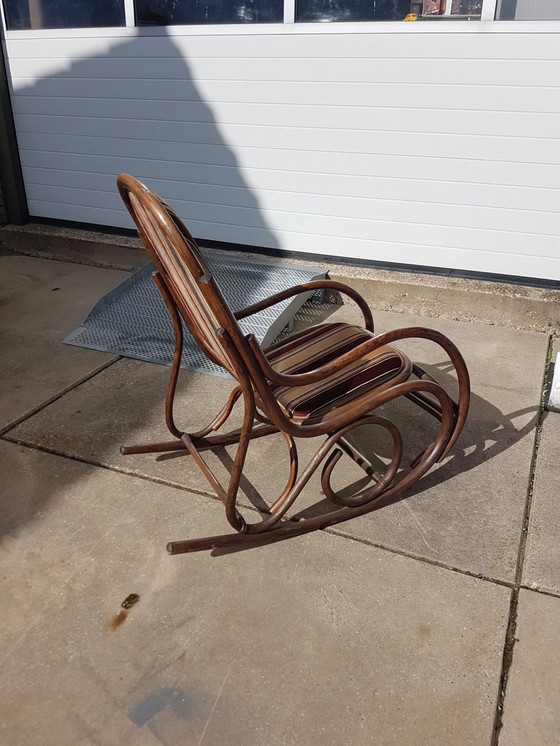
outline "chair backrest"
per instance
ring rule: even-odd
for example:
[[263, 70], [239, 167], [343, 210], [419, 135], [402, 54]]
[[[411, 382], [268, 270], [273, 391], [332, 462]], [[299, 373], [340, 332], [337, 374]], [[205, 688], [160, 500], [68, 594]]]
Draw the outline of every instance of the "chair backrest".
[[[236, 321], [212, 276], [196, 242], [186, 227], [170, 207], [160, 198], [132, 176], [122, 173], [117, 180], [120, 194], [138, 229], [139, 235], [149, 255], [165, 283], [180, 313], [197, 343], [210, 359], [238, 378], [235, 350], [230, 343], [231, 336], [242, 335]], [[230, 340], [216, 332], [223, 328], [227, 329]]]

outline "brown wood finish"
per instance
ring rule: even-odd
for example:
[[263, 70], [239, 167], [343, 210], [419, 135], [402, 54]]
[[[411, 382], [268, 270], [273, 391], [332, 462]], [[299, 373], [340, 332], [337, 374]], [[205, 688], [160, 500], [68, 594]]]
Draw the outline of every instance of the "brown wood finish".
[[[302, 373], [288, 374], [277, 371], [267, 357], [269, 351], [283, 346], [283, 341], [264, 351], [252, 335], [244, 336], [237, 321], [290, 297], [320, 288], [335, 290], [353, 299], [362, 311], [366, 331], [373, 333], [373, 318], [367, 303], [355, 290], [335, 281], [322, 280], [301, 284], [232, 314], [209, 270], [193, 237], [171, 208], [132, 176], [122, 174], [118, 179], [118, 188], [156, 270], [153, 276], [169, 310], [175, 330], [175, 349], [166, 397], [165, 416], [167, 427], [176, 440], [121, 448], [123, 454], [187, 450], [225, 506], [226, 517], [235, 533], [168, 543], [167, 550], [172, 554], [232, 546], [248, 546], [276, 541], [332, 525], [371, 511], [390, 501], [417, 481], [438, 461], [442, 461], [456, 441], [465, 423], [469, 405], [470, 387], [466, 365], [456, 346], [440, 332], [420, 327], [397, 329], [369, 338], [329, 362]], [[455, 402], [432, 376], [400, 353], [401, 370], [376, 388], [357, 394], [343, 406], [322, 407], [320, 415], [295, 420], [278, 401], [275, 392], [278, 387], [299, 387], [324, 381], [335, 374], [343, 373], [374, 351], [408, 337], [431, 340], [445, 351], [456, 371], [459, 393]], [[224, 407], [206, 427], [196, 432], [183, 431], [175, 422], [173, 407], [183, 343], [181, 317], [206, 355], [227, 370], [237, 382]], [[258, 522], [249, 523], [238, 509], [237, 496], [250, 440], [280, 432], [286, 441], [290, 472], [285, 488]], [[400, 471], [403, 449], [401, 434], [394, 423], [373, 413], [378, 407], [400, 397], [406, 397], [440, 422], [435, 440], [419, 452], [408, 470]], [[392, 456], [382, 475], [346, 439], [355, 428], [366, 425], [385, 429], [392, 442]], [[322, 490], [333, 506], [327, 513], [297, 521], [286, 519], [286, 514], [320, 465]], [[337, 462], [346, 455], [354, 461], [372, 481], [372, 486], [358, 497], [341, 496], [331, 487], [331, 476]], [[202, 456], [204, 450], [236, 443], [237, 449], [227, 486], [220, 483]], [[300, 474], [298, 465], [297, 439], [324, 436], [324, 440]], [[243, 426], [235, 432], [218, 434], [240, 398], [244, 406]]]

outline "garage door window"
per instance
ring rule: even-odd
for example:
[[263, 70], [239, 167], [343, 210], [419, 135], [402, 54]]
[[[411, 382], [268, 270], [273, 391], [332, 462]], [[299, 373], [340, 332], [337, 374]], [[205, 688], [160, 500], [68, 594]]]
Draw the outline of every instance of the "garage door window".
[[7, 29], [14, 30], [65, 28], [125, 26], [124, 0], [4, 0], [4, 7]]

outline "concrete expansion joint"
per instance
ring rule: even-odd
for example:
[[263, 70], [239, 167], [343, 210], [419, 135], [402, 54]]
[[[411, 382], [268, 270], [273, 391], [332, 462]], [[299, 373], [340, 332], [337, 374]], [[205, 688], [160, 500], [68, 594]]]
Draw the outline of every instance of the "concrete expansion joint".
[[542, 436], [544, 415], [545, 414], [546, 392], [550, 384], [551, 369], [550, 364], [552, 357], [554, 342], [554, 336], [550, 334], [546, 352], [539, 407], [535, 429], [534, 441], [528, 481], [527, 496], [520, 539], [516, 572], [516, 582], [519, 586], [521, 583], [527, 545], [528, 531], [534, 492], [535, 480], [539, 448]]
[[42, 402], [41, 404], [28, 411], [23, 415], [10, 423], [0, 430], [0, 437], [2, 437], [33, 416], [39, 413], [49, 406], [62, 398], [70, 392], [106, 370], [121, 359], [121, 357], [116, 357], [99, 366], [89, 373], [75, 381], [70, 385], [61, 390], [55, 395]]
[[[534, 490], [537, 461], [542, 432], [546, 389], [549, 383], [550, 369], [554, 339], [553, 335], [549, 335], [548, 344], [545, 357], [540, 399], [530, 467], [526, 501], [520, 537], [515, 577], [515, 584], [512, 590], [510, 609], [502, 662], [502, 669], [492, 744], [492, 746], [497, 746], [500, 732], [503, 724], [502, 717], [508, 682], [516, 640], [518, 609], [523, 570], [527, 545], [528, 533]], [[539, 592], [535, 589], [531, 590]]]
[[502, 670], [499, 687], [492, 741], [490, 746], [498, 746], [500, 732], [503, 726], [503, 721], [504, 705], [507, 692], [507, 686], [511, 667], [513, 659], [513, 653], [516, 641], [518, 609], [519, 603], [519, 588], [513, 588], [511, 597], [508, 624], [506, 632], [502, 664]]
[[[500, 579], [482, 573], [478, 573], [437, 561], [429, 557], [425, 557], [388, 546], [378, 542], [374, 542], [333, 528], [325, 528], [322, 532], [335, 537], [374, 548], [384, 552], [455, 573], [494, 585], [510, 589], [517, 599], [520, 590], [528, 590], [533, 593], [556, 598], [560, 598], [560, 594], [518, 583]], [[106, 471], [133, 477], [140, 480], [176, 489], [220, 503], [220, 498], [210, 491], [185, 486], [179, 483], [164, 479], [105, 464], [96, 460], [70, 455], [49, 447], [32, 443], [5, 434], [0, 436], [1, 440], [33, 450], [77, 462], [100, 468]], [[511, 616], [506, 637], [512, 651], [508, 650], [508, 656], [513, 654], [516, 611], [515, 607], [515, 617]], [[258, 515], [258, 509], [246, 503], [243, 508]], [[510, 626], [512, 630], [510, 635]]]
[[327, 528], [322, 530], [326, 533], [333, 535], [372, 547], [395, 555], [400, 556], [442, 569], [446, 570], [475, 579], [511, 589], [518, 588], [515, 583], [495, 578], [491, 576], [467, 570], [438, 561], [431, 558], [408, 552], [375, 542], [343, 532], [339, 529]]
[[528, 591], [532, 593], [553, 598], [560, 599], [560, 592], [555, 592], [533, 585], [522, 584], [517, 586], [519, 590]]
[[188, 487], [179, 483], [149, 475], [138, 473], [133, 470], [106, 464], [97, 460], [81, 456], [72, 455], [47, 446], [35, 443], [31, 443], [26, 440], [10, 436], [9, 432], [0, 436], [0, 440], [58, 457], [100, 468], [110, 472], [134, 477], [140, 480], [176, 489], [200, 496], [206, 497], [218, 502], [221, 502], [217, 496], [209, 491]]
[[[46, 446], [29, 442], [12, 436], [8, 434], [0, 435], [1, 440], [33, 450], [77, 462], [100, 468], [107, 471], [133, 477], [140, 480], [176, 489], [221, 503], [220, 498], [212, 492], [188, 486], [169, 480], [139, 473], [125, 468], [106, 464], [96, 460], [78, 456], [74, 456]], [[342, 539], [361, 544], [389, 553], [452, 572], [513, 590], [518, 590], [524, 586], [481, 573], [477, 573], [437, 561], [431, 558], [407, 552], [378, 542], [374, 542], [333, 528], [324, 528], [322, 532]], [[260, 515], [258, 508], [244, 503], [243, 509]], [[527, 588], [533, 592], [551, 596], [555, 594], [533, 588]]]
[[[322, 532], [342, 539], [361, 544], [398, 556], [402, 557], [495, 585], [511, 589], [513, 593], [518, 595], [521, 589], [556, 598], [560, 598], [560, 594], [529, 586], [516, 582], [511, 582], [480, 573], [476, 573], [459, 567], [443, 563], [428, 557], [424, 557], [360, 537], [354, 536], [339, 529], [325, 528]], [[73, 456], [43, 445], [30, 443], [22, 439], [11, 437], [8, 433], [0, 434], [1, 440], [30, 449], [103, 469], [110, 472], [131, 476], [144, 481], [177, 489], [221, 503], [218, 496], [211, 491], [188, 487], [176, 482], [105, 464], [101, 462], [83, 457]], [[242, 507], [258, 515], [258, 509], [253, 506], [247, 504]]]

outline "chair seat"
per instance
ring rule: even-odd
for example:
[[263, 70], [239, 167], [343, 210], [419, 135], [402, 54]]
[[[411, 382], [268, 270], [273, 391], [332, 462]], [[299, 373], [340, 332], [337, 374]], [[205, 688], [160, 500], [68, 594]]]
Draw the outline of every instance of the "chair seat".
[[[325, 413], [344, 406], [370, 393], [384, 384], [397, 378], [405, 381], [411, 373], [412, 363], [405, 355], [389, 345], [385, 345], [366, 355], [342, 370], [316, 383], [293, 387], [276, 387], [274, 393], [277, 401], [291, 419], [299, 421], [308, 420], [320, 420]], [[301, 374], [327, 364], [376, 335], [360, 327], [339, 322], [319, 325], [307, 329], [264, 350], [266, 357], [277, 371], [286, 374]]]

